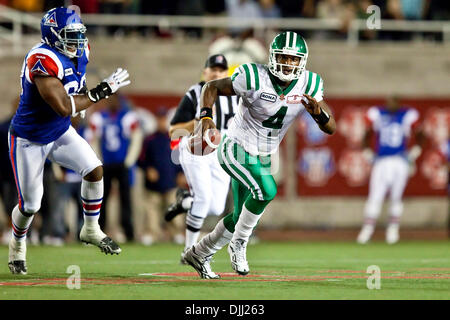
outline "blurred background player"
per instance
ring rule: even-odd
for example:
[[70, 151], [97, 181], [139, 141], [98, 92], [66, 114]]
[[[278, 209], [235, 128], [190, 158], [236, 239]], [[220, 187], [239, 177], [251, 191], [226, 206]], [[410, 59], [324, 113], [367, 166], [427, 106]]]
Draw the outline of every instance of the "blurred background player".
[[[357, 243], [364, 244], [369, 241], [374, 231], [377, 220], [380, 214], [385, 197], [388, 191], [390, 192], [390, 215], [386, 231], [386, 243], [395, 244], [399, 239], [399, 224], [403, 209], [402, 196], [408, 180], [411, 168], [415, 168], [415, 161], [421, 154], [424, 137], [419, 125], [419, 112], [413, 108], [402, 107], [398, 97], [393, 96], [386, 100], [386, 106], [371, 107], [367, 112], [366, 119], [368, 123], [368, 129], [365, 135], [364, 142], [365, 147], [369, 147], [372, 131], [376, 134], [375, 156], [372, 169], [369, 186], [369, 195], [365, 206], [364, 221], [362, 228], [357, 238]], [[408, 141], [411, 136], [415, 136], [416, 144], [408, 150]], [[366, 158], [373, 158], [373, 152], [369, 149], [365, 149]]]
[[9, 243], [8, 267], [13, 274], [26, 274], [26, 236], [35, 213], [39, 211], [43, 194], [43, 170], [47, 158], [60, 165], [74, 170], [82, 176], [81, 193], [84, 210], [84, 224], [79, 236], [82, 241], [96, 245], [105, 253], [120, 253], [121, 249], [113, 240], [103, 233], [98, 223], [103, 194], [103, 171], [102, 164], [90, 146], [75, 130], [71, 125], [70, 118], [78, 114], [97, 102], [112, 95], [121, 87], [131, 84], [127, 70], [119, 69], [91, 90], [86, 89], [86, 66], [89, 60], [90, 50], [86, 36], [86, 29], [77, 13], [71, 9], [60, 7], [48, 11], [41, 20], [41, 42], [33, 47], [26, 55], [21, 70], [21, 91], [19, 107], [12, 120], [9, 135], [9, 153], [18, 193], [18, 205], [12, 210], [12, 237]]
[[168, 232], [169, 236], [173, 242], [180, 244], [184, 244], [184, 217], [179, 216], [164, 225], [162, 222], [164, 213], [169, 204], [175, 201], [176, 185], [183, 185], [184, 178], [181, 166], [176, 164], [172, 160], [172, 151], [170, 147], [170, 138], [168, 132], [168, 111], [166, 107], [161, 106], [156, 112], [157, 128], [155, 132], [147, 137], [144, 142], [138, 163], [140, 168], [143, 170], [145, 179], [145, 208], [143, 228], [143, 234], [140, 241], [145, 245], [150, 245], [154, 242], [164, 240], [164, 231]]
[[268, 65], [248, 63], [237, 68], [231, 77], [210, 81], [204, 85], [200, 101], [201, 111], [200, 127], [203, 133], [210, 128], [214, 128], [214, 123], [210, 118], [212, 105], [218, 96], [238, 96], [242, 98], [237, 112], [226, 135], [223, 135], [217, 154], [222, 167], [232, 179], [232, 184], [234, 203], [234, 211], [219, 221], [214, 230], [203, 238], [200, 242], [185, 252], [184, 259], [204, 278], [212, 279], [220, 277], [210, 269], [210, 258], [227, 243], [232, 267], [239, 275], [246, 275], [250, 271], [246, 255], [247, 244], [252, 233], [268, 204], [274, 199], [277, 192], [277, 186], [271, 172], [271, 155], [276, 152], [289, 127], [301, 112], [309, 112], [321, 130], [329, 135], [335, 133], [336, 123], [329, 108], [323, 99], [323, 81], [319, 75], [305, 69], [308, 56], [308, 48], [303, 37], [296, 33], [288, 31], [275, 36], [270, 47], [270, 57]]
[[103, 161], [104, 173], [104, 203], [99, 221], [101, 228], [106, 228], [106, 220], [108, 213], [108, 201], [112, 188], [112, 182], [117, 180], [120, 203], [120, 217], [121, 225], [127, 241], [134, 241], [134, 230], [132, 221], [131, 188], [130, 171], [135, 164], [139, 156], [141, 150], [143, 138], [143, 134], [139, 126], [139, 121], [136, 113], [130, 107], [128, 102], [125, 97], [118, 94], [108, 99], [106, 109], [91, 114], [89, 126], [92, 133], [92, 143], [95, 149], [99, 150]]
[[[194, 127], [200, 116], [200, 96], [202, 88], [206, 82], [227, 77], [228, 73], [228, 64], [224, 55], [216, 54], [207, 58], [202, 75], [203, 81], [191, 86], [180, 103], [172, 120], [169, 133], [172, 138], [183, 136], [179, 145], [179, 160], [185, 174], [193, 200], [192, 205], [187, 214], [186, 219], [185, 251], [197, 242], [202, 227], [205, 219], [208, 215], [220, 216], [225, 208], [230, 182], [230, 178], [220, 165], [215, 151], [205, 156], [193, 155], [188, 149], [188, 135], [194, 131]], [[238, 97], [216, 97], [213, 108], [212, 119], [223, 136], [228, 128], [229, 122], [233, 117], [237, 109]], [[177, 203], [178, 208], [183, 205], [182, 201], [185, 197], [180, 196]], [[183, 257], [180, 262], [185, 263]]]

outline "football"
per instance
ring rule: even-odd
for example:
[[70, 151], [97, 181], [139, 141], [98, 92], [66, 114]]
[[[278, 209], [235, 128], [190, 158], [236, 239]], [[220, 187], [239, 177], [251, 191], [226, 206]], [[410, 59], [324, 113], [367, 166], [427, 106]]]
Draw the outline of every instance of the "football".
[[192, 135], [189, 137], [188, 144], [189, 149], [192, 154], [201, 156], [209, 154], [219, 147], [221, 139], [221, 135], [219, 130], [215, 129], [209, 129], [205, 131], [203, 137], [200, 133], [196, 135]]

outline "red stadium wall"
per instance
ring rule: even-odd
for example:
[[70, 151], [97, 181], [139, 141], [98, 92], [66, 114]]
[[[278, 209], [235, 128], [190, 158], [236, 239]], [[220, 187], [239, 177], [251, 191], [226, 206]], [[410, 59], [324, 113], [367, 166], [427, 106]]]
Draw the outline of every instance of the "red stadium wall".
[[[298, 196], [367, 196], [371, 165], [363, 157], [361, 145], [362, 139], [366, 126], [364, 119], [364, 113], [370, 106], [382, 104], [384, 99], [350, 98], [327, 98], [327, 102], [331, 107], [337, 121], [338, 129], [336, 135], [328, 136], [312, 129], [315, 125], [307, 115], [298, 119], [295, 127], [297, 136], [296, 157], [297, 192]], [[405, 191], [405, 196], [445, 196], [447, 193], [448, 177], [446, 152], [448, 152], [448, 145], [450, 122], [450, 99], [425, 99], [402, 99], [403, 105], [416, 108], [421, 116], [421, 125], [427, 137], [423, 152], [416, 162], [416, 169], [409, 182]], [[159, 106], [175, 107], [180, 100], [181, 96], [153, 95], [129, 95], [135, 106], [143, 107], [154, 112]], [[280, 184], [279, 196], [284, 194], [283, 183]]]

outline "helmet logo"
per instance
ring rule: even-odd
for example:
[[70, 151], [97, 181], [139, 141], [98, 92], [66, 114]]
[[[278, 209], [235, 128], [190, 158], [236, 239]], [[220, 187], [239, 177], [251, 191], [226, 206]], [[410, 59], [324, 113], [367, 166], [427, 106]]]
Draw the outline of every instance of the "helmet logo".
[[37, 61], [30, 71], [30, 73], [38, 72], [44, 74], [48, 74], [47, 70], [46, 70], [43, 66], [40, 59], [37, 60]]
[[58, 27], [58, 25], [56, 19], [56, 12], [54, 12], [45, 20], [44, 25], [48, 26], [57, 27]]

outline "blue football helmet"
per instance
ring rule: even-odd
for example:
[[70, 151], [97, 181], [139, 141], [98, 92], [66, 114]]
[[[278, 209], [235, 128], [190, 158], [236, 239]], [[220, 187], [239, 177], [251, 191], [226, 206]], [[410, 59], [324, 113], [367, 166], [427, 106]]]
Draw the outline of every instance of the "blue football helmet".
[[86, 27], [84, 26], [80, 17], [75, 11], [69, 8], [60, 7], [49, 10], [43, 17], [41, 21], [41, 29], [42, 41], [50, 46], [55, 48], [62, 53], [70, 58], [78, 58], [82, 56], [88, 42], [88, 40], [85, 35], [86, 31]]

